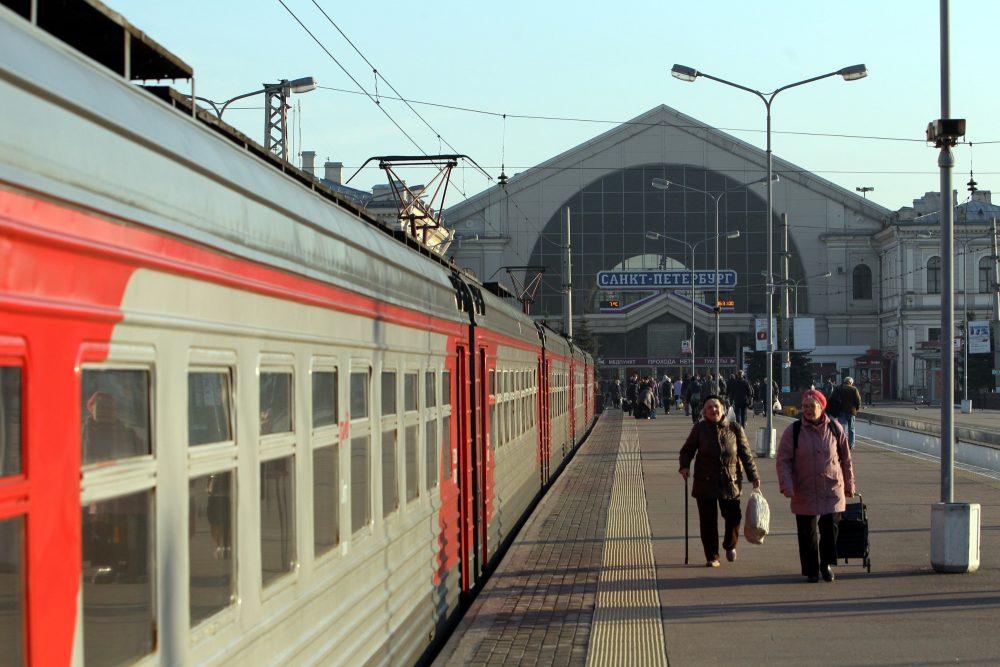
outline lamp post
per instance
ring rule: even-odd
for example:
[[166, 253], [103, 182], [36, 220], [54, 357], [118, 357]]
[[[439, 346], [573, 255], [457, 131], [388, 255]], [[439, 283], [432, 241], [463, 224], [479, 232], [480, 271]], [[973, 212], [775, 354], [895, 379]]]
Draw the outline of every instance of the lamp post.
[[[691, 312], [691, 329], [690, 342], [691, 374], [693, 378], [695, 370], [695, 311], [694, 288], [694, 253], [696, 248], [706, 242], [715, 239], [718, 246], [719, 235], [706, 238], [692, 244], [678, 238], [664, 235], [655, 231], [647, 231], [645, 237], [652, 240], [661, 239], [665, 242], [663, 255], [666, 256], [666, 241], [671, 240], [683, 245], [691, 252], [691, 260], [689, 266], [689, 277]], [[736, 230], [722, 235], [726, 238], [733, 239], [740, 237], [740, 232]], [[716, 369], [718, 369], [718, 338], [716, 338]], [[716, 284], [718, 281], [718, 264], [716, 264]]]
[[318, 86], [312, 76], [290, 80], [284, 79], [277, 83], [269, 84], [265, 83], [261, 89], [235, 96], [221, 103], [197, 95], [195, 99], [208, 103], [220, 119], [226, 109], [232, 102], [262, 93], [266, 95], [265, 112], [265, 148], [287, 162], [287, 98], [293, 93], [299, 94], [314, 90]]
[[[719, 247], [719, 241], [721, 237], [719, 226], [719, 220], [720, 200], [729, 192], [742, 189], [766, 181], [766, 177], [735, 187], [722, 190], [714, 194], [711, 192], [663, 179], [653, 178], [651, 184], [655, 189], [666, 190], [673, 186], [703, 194], [713, 199], [715, 207], [715, 274], [714, 278], [715, 292], [714, 310], [715, 325], [714, 329], [715, 337], [715, 373], [716, 381], [720, 381], [720, 318], [719, 295], [719, 272], [720, 268]], [[736, 236], [726, 238], [738, 238], [739, 232]], [[773, 179], [777, 180], [776, 174]]]
[[826, 278], [831, 277], [832, 273], [828, 271], [823, 273], [804, 277], [799, 279], [789, 281], [791, 284], [794, 291], [794, 302], [795, 306], [794, 311], [794, 315], [797, 319], [799, 313], [798, 304], [798, 287], [801, 283], [811, 279]]
[[[780, 87], [770, 93], [763, 93], [757, 90], [701, 72], [691, 67], [675, 64], [671, 70], [672, 76], [686, 82], [693, 82], [699, 76], [754, 94], [764, 103], [766, 110], [767, 216], [766, 226], [767, 244], [766, 260], [768, 273], [773, 273], [772, 202], [772, 191], [771, 106], [775, 97], [782, 91], [833, 76], [841, 76], [846, 82], [867, 77], [867, 70], [863, 63], [806, 79]], [[774, 434], [773, 425], [773, 411], [769, 408], [774, 403], [772, 357], [774, 348], [771, 327], [773, 315], [773, 296], [768, 292], [766, 299], [766, 327], [767, 335], [766, 364], [767, 370], [765, 411], [767, 433], [766, 438], [768, 457], [773, 449]]]

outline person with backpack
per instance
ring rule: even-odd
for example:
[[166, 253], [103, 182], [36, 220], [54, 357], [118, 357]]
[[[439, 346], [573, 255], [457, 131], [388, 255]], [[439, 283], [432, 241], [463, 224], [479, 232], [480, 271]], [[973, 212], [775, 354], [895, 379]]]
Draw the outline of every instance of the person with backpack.
[[838, 422], [824, 413], [827, 403], [822, 391], [810, 390], [803, 394], [801, 405], [801, 417], [784, 430], [776, 454], [776, 468], [780, 492], [791, 500], [790, 507], [796, 521], [801, 573], [812, 583], [819, 582], [820, 575], [828, 583], [835, 580], [833, 569], [837, 562], [837, 537], [840, 518], [846, 506], [846, 498], [854, 496], [856, 490], [850, 449], [843, 429]]
[[[721, 399], [717, 396], [707, 395], [703, 402], [703, 420], [695, 424], [680, 451], [679, 460], [679, 474], [686, 480], [693, 476], [691, 496], [696, 499], [699, 516], [700, 536], [708, 567], [720, 567], [718, 519], [720, 512], [725, 522], [722, 544], [729, 562], [735, 561], [742, 514], [740, 503], [743, 470], [756, 489], [760, 487], [760, 477], [744, 430], [738, 423], [727, 420]], [[694, 473], [689, 472], [694, 461]]]
[[846, 376], [843, 383], [834, 392], [833, 401], [839, 405], [836, 418], [846, 433], [849, 445], [853, 449], [856, 440], [855, 431], [856, 416], [861, 407], [861, 394], [854, 385], [854, 379]]

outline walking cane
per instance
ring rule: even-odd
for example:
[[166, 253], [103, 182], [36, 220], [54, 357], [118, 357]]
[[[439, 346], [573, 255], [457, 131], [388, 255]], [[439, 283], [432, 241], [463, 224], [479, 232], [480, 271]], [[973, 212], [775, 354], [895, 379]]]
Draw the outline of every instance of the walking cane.
[[684, 562], [686, 566], [689, 562], [688, 543], [688, 479], [685, 475], [684, 496], [685, 534], [685, 557]]

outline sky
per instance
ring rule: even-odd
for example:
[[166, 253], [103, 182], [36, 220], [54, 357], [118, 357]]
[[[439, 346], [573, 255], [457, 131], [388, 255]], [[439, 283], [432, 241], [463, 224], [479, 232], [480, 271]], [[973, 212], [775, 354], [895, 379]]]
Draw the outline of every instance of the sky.
[[[345, 181], [372, 156], [458, 153], [470, 156], [453, 172], [446, 208], [493, 186], [502, 169], [510, 177], [663, 104], [764, 149], [766, 108], [757, 96], [701, 77], [689, 84], [669, 76], [675, 62], [767, 94], [789, 84], [860, 63], [868, 67], [869, 77], [849, 83], [836, 76], [781, 92], [772, 103], [772, 146], [775, 155], [852, 191], [866, 186], [868, 198], [893, 211], [940, 187], [939, 151], [924, 141], [927, 123], [942, 116], [940, 0], [840, 0], [836, 3], [783, 0], [693, 2], [620, 0], [614, 3], [510, 0], [502, 4], [444, 0], [418, 3], [315, 0], [170, 0], [103, 0], [111, 8], [194, 68], [197, 94], [220, 102], [280, 80], [312, 75], [320, 88], [292, 98], [290, 153], [297, 165], [301, 150], [316, 150], [318, 166], [327, 160], [343, 162]], [[993, 0], [950, 1], [950, 116], [967, 120], [966, 139], [955, 148], [953, 187], [964, 202], [971, 170], [980, 190], [1000, 189], [1000, 86], [991, 78], [999, 58], [991, 36], [1000, 22], [1000, 2]], [[233, 103], [224, 120], [263, 144], [263, 95]], [[371, 164], [349, 183], [362, 190], [387, 181], [384, 173]], [[428, 181], [431, 174], [416, 169], [400, 173], [411, 185]], [[190, 93], [190, 82], [176, 81], [175, 88]]]

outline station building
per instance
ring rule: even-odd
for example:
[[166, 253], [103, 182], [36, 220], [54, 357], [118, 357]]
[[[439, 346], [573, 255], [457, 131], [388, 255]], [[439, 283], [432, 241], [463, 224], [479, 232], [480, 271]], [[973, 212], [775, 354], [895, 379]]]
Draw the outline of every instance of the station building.
[[[765, 321], [766, 298], [774, 298], [775, 350], [795, 347], [793, 319], [815, 334], [808, 355], [817, 379], [830, 375], [872, 378], [873, 398], [932, 400], [940, 390], [935, 359], [940, 359], [940, 259], [936, 194], [930, 193], [910, 206], [894, 212], [789, 162], [773, 156], [772, 213], [773, 274], [767, 268], [766, 152], [666, 106], [659, 106], [446, 210], [445, 222], [455, 233], [449, 253], [458, 265], [531, 301], [528, 312], [558, 329], [565, 329], [568, 244], [574, 330], [584, 324], [598, 339], [601, 378], [623, 377], [626, 370], [674, 377], [691, 371], [690, 334], [694, 330], [694, 369], [702, 374], [714, 365], [716, 324], [714, 288], [676, 289], [631, 290], [601, 288], [600, 272], [677, 271], [735, 271], [736, 285], [720, 290], [718, 323], [721, 370], [726, 376], [744, 362], [746, 352], [755, 348]], [[956, 286], [963, 288], [962, 271], [971, 283], [970, 310], [987, 318], [996, 283], [987, 277], [987, 267], [996, 268], [987, 244], [990, 220], [1000, 213], [982, 191], [956, 210], [956, 252], [966, 242], [970, 260], [956, 262]], [[665, 190], [653, 186], [654, 178], [670, 182]]]

